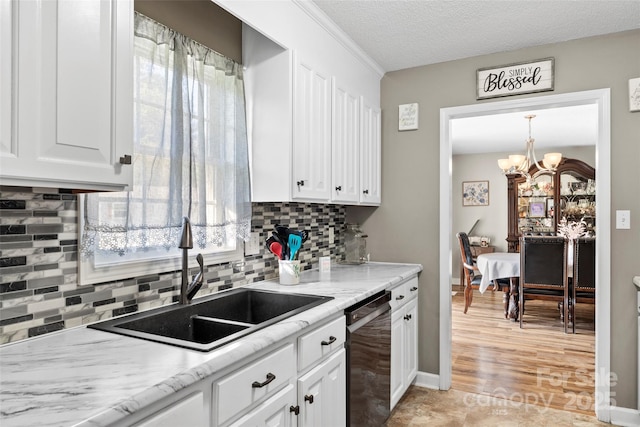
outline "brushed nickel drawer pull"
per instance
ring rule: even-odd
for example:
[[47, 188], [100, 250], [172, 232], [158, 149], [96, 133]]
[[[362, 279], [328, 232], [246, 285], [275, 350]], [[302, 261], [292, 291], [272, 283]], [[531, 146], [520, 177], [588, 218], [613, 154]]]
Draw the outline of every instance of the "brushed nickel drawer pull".
[[396, 300], [401, 300], [405, 298], [405, 297], [404, 295], [400, 295], [396, 297]]
[[261, 388], [267, 385], [273, 381], [276, 377], [275, 375], [271, 373], [267, 373], [265, 381], [261, 383], [257, 381], [252, 382], [252, 387], [255, 388]]

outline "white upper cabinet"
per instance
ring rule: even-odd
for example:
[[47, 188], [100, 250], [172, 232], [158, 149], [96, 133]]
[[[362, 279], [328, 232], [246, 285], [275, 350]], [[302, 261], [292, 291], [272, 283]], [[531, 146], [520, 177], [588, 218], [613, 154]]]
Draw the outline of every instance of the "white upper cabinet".
[[330, 197], [331, 161], [331, 79], [329, 75], [319, 70], [301, 55], [295, 54], [294, 86], [293, 135], [293, 179], [292, 198], [296, 200], [327, 201]]
[[351, 92], [334, 78], [333, 82], [332, 119], [332, 191], [331, 199], [336, 202], [355, 203], [359, 202], [359, 177], [358, 172], [360, 127], [360, 106], [359, 97]]
[[13, 8], [14, 2], [10, 1], [0, 1], [0, 52], [2, 52], [2, 59], [0, 62], [0, 158], [7, 156], [11, 156], [15, 149], [12, 137], [13, 133], [12, 129], [13, 107], [15, 92], [13, 86], [14, 75], [13, 74], [13, 60], [6, 60], [13, 57], [14, 53], [13, 44]]
[[361, 119], [360, 156], [360, 187], [359, 200], [361, 204], [374, 205], [379, 205], [381, 202], [381, 109], [367, 102], [362, 97], [361, 102], [361, 110], [362, 114]]
[[[251, 156], [252, 200], [256, 202], [306, 201], [310, 202], [376, 205], [380, 203], [380, 79], [384, 72], [342, 33], [312, 2], [285, 1], [273, 2], [240, 2], [232, 0], [213, 0], [219, 5], [243, 21], [243, 57], [248, 127]], [[363, 110], [363, 99], [368, 101], [367, 110]]]
[[[2, 65], [2, 148], [0, 152], [1, 175], [3, 185], [36, 186], [94, 190], [122, 190], [132, 183], [132, 169], [129, 156], [133, 155], [133, 67], [133, 0], [33, 0], [24, 2], [2, 2], [2, 49], [11, 48], [11, 66]], [[4, 93], [10, 88], [13, 108], [7, 109]], [[10, 21], [9, 31], [4, 24]]]

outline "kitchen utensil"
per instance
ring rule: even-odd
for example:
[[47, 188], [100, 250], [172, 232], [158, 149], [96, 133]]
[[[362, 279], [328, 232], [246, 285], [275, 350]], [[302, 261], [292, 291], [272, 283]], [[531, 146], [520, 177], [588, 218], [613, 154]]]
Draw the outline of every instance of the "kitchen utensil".
[[275, 232], [280, 238], [283, 242], [288, 242], [288, 237], [290, 233], [290, 229], [288, 227], [277, 224], [276, 224], [274, 228]]
[[272, 238], [277, 242], [281, 244], [282, 250], [282, 254], [283, 258], [281, 259], [288, 259], [289, 250], [288, 245], [288, 237], [286, 238], [282, 238], [276, 231], [272, 231]]
[[301, 237], [302, 239], [302, 243], [306, 242], [308, 240], [309, 234], [306, 230], [301, 230], [301, 231], [289, 229], [289, 234], [295, 234]]
[[290, 233], [292, 234], [289, 234], [288, 242], [289, 252], [290, 250], [289, 258], [290, 260], [294, 260], [302, 244], [302, 238], [296, 234]]
[[277, 237], [275, 236], [270, 236], [266, 241], [265, 243], [266, 249], [270, 251], [270, 245], [275, 242], [281, 243]]
[[283, 249], [281, 244], [277, 242], [272, 242], [269, 247], [270, 251], [280, 259], [283, 259], [282, 255], [282, 251]]

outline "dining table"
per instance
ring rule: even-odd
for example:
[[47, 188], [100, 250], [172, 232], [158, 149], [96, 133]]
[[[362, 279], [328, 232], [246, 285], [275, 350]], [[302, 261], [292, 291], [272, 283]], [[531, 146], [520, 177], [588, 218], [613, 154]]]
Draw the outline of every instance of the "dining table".
[[[483, 294], [493, 282], [499, 279], [509, 279], [510, 283], [509, 287], [505, 287], [503, 301], [505, 318], [517, 320], [519, 312], [519, 289], [520, 267], [520, 253], [514, 252], [492, 252], [478, 255], [476, 262], [478, 269], [482, 275], [479, 291]], [[573, 255], [573, 247], [569, 244], [567, 256], [567, 276], [572, 277]]]
[[504, 289], [504, 298], [503, 296], [505, 318], [518, 319], [518, 284], [520, 273], [520, 254], [509, 252], [492, 252], [478, 255], [476, 263], [482, 277], [479, 287], [480, 292], [484, 293], [493, 282], [499, 279], [509, 279], [510, 285]]

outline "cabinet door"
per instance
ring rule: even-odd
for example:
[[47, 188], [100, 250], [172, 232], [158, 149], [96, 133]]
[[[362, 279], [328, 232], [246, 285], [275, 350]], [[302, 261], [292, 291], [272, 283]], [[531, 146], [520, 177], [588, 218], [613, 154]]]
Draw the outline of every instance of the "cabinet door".
[[12, 125], [14, 94], [14, 82], [13, 65], [15, 60], [13, 46], [13, 32], [14, 28], [13, 23], [13, 1], [2, 1], [0, 4], [0, 52], [2, 52], [3, 59], [0, 63], [0, 157], [11, 156], [15, 156], [16, 148], [12, 136], [13, 136]]
[[408, 302], [403, 311], [404, 333], [404, 354], [402, 371], [403, 373], [403, 386], [405, 391], [413, 381], [417, 373], [417, 358], [418, 354], [417, 349], [417, 340], [418, 336], [417, 321], [417, 297]]
[[359, 157], [360, 115], [359, 98], [351, 93], [345, 88], [339, 85], [334, 77], [333, 82], [332, 115], [333, 119], [332, 128], [332, 197], [333, 201], [358, 203], [359, 199]]
[[315, 426], [319, 427], [332, 426], [340, 426], [346, 424], [346, 369], [345, 350], [341, 349], [308, 373], [298, 380], [298, 403], [300, 407], [300, 412], [298, 420], [300, 426]]
[[120, 164], [119, 157], [132, 154], [133, 99], [132, 76], [133, 1], [65, 0], [34, 0], [13, 3], [18, 10], [13, 16], [17, 17], [17, 51], [14, 55], [18, 98], [17, 109], [14, 113], [17, 126], [17, 145], [10, 156], [2, 156], [2, 176], [6, 183], [12, 185], [37, 185], [58, 187], [118, 190], [130, 185], [132, 176], [131, 166]]
[[361, 204], [366, 204], [379, 205], [381, 202], [381, 113], [380, 109], [369, 104], [362, 98], [361, 103], [362, 107], [361, 126], [360, 159], [360, 196], [359, 200]]
[[331, 149], [331, 81], [328, 75], [322, 72], [296, 54], [294, 75], [293, 148], [293, 178], [292, 199], [328, 201], [331, 195], [330, 187]]
[[206, 426], [204, 414], [204, 401], [203, 393], [199, 392], [162, 410], [141, 422], [135, 425], [135, 427], [174, 427], [180, 425], [194, 427], [202, 427]]
[[[296, 401], [296, 397], [295, 386], [291, 384], [284, 389], [239, 420], [231, 424], [230, 427], [258, 426], [263, 427], [291, 427], [296, 425], [296, 417], [295, 413]], [[187, 426], [187, 424], [179, 424]]]
[[405, 309], [401, 308], [392, 313], [391, 332], [391, 370], [390, 374], [391, 392], [391, 404], [390, 408], [393, 409], [404, 393], [403, 380], [403, 365], [405, 349], [404, 342], [405, 335], [404, 332], [404, 322], [403, 317]]

